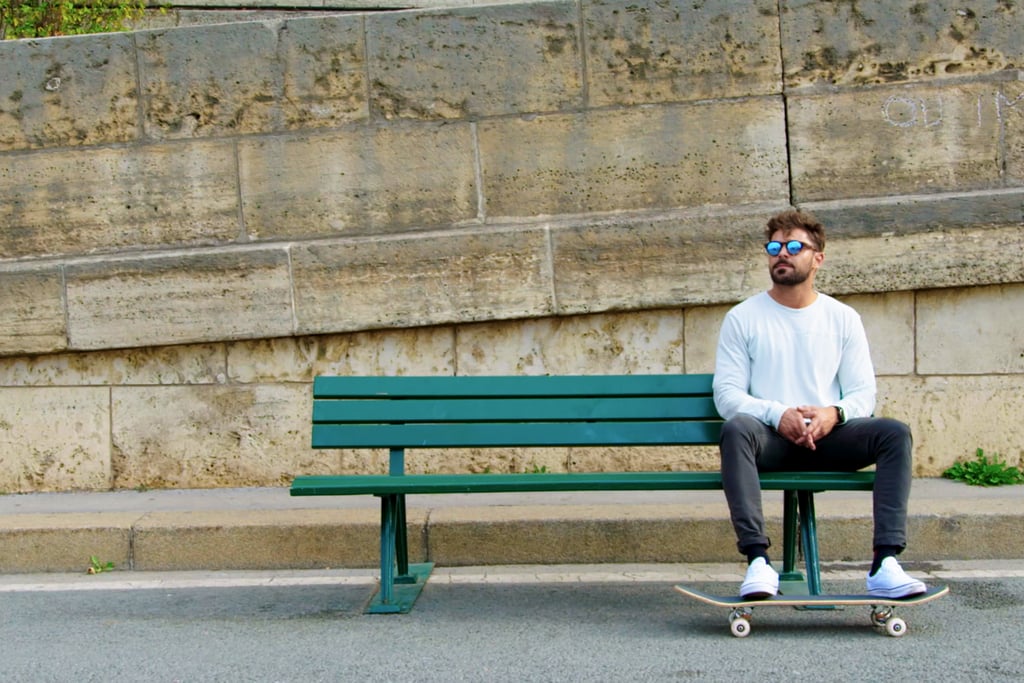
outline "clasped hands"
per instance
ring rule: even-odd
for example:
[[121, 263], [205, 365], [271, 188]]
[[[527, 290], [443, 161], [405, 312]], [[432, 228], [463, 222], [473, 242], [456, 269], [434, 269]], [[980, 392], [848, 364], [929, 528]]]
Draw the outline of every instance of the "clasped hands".
[[805, 405], [787, 409], [783, 414], [777, 430], [782, 436], [795, 444], [812, 450], [816, 450], [816, 442], [829, 434], [839, 421], [835, 407], [811, 406]]

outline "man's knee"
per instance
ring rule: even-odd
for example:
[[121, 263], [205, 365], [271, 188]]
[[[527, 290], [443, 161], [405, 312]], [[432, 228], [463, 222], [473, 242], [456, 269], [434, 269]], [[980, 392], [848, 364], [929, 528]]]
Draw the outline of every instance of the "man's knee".
[[746, 438], [756, 433], [765, 427], [762, 422], [752, 416], [744, 414], [738, 414], [723, 423], [721, 431], [720, 441], [731, 440], [737, 438]]

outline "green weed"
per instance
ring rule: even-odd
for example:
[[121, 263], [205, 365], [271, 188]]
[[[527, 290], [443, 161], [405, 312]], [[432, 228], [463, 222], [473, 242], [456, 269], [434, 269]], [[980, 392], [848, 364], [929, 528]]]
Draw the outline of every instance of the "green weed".
[[115, 566], [113, 562], [110, 561], [106, 562], [101, 562], [96, 555], [90, 556], [90, 565], [87, 570], [87, 574], [100, 574], [98, 573], [113, 571]]
[[990, 458], [984, 454], [983, 449], [977, 448], [975, 460], [956, 463], [943, 472], [943, 477], [978, 486], [994, 486], [1018, 484], [1024, 483], [1024, 474], [1018, 468], [1009, 466], [996, 453]]

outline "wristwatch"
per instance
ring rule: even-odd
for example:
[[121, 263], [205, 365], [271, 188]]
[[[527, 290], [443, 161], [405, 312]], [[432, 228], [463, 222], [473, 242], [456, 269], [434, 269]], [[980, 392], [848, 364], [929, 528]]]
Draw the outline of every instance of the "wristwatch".
[[834, 407], [837, 412], [838, 420], [837, 424], [844, 424], [846, 421], [846, 417], [845, 410], [840, 405], [836, 405], [832, 407]]

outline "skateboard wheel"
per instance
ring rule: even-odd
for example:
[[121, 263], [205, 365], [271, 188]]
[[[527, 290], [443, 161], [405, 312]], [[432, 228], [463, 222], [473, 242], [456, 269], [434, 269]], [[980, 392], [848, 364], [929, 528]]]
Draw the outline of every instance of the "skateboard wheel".
[[894, 637], [901, 637], [907, 633], [907, 627], [905, 621], [899, 617], [893, 617], [885, 622], [885, 630], [888, 635]]
[[749, 635], [751, 629], [750, 622], [745, 618], [740, 617], [732, 620], [730, 624], [730, 628], [732, 635], [738, 638], [742, 638]]

